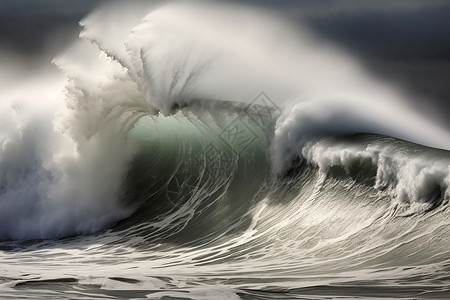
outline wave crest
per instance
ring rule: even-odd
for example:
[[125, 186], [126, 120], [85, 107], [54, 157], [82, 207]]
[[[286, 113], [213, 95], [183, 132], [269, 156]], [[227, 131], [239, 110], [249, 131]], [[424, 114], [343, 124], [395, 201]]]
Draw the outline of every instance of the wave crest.
[[[322, 173], [327, 174], [331, 168], [338, 166], [343, 168], [347, 175], [357, 172], [359, 176], [369, 177], [374, 174], [373, 188], [381, 192], [388, 192], [396, 203], [410, 205], [410, 210], [425, 211], [429, 210], [444, 202], [448, 202], [450, 194], [449, 184], [450, 176], [450, 160], [447, 154], [442, 158], [431, 156], [436, 154], [430, 149], [420, 154], [417, 146], [412, 144], [392, 139], [382, 139], [373, 137], [371, 144], [359, 144], [336, 143], [325, 141], [307, 144], [302, 151], [303, 157], [310, 163], [317, 166]], [[370, 161], [376, 170], [376, 174], [365, 168], [360, 167], [362, 161]], [[359, 166], [357, 170], [351, 169], [355, 164]]]

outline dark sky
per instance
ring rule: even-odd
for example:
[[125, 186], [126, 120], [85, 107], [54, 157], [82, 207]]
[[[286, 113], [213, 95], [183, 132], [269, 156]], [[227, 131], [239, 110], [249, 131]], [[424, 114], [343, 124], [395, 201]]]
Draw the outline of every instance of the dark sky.
[[[334, 1], [349, 4], [327, 9], [325, 3], [333, 1], [315, 1], [316, 9], [310, 9], [311, 13], [291, 10], [296, 19], [306, 24], [316, 33], [341, 45], [362, 61], [365, 66], [377, 76], [406, 88], [417, 94], [424, 96], [427, 102], [415, 103], [419, 109], [430, 110], [440, 116], [440, 120], [450, 129], [450, 1]], [[371, 7], [368, 3], [365, 8], [360, 2], [373, 2]]]
[[29, 58], [40, 55], [45, 51], [54, 51], [55, 53], [71, 40], [78, 35], [79, 31], [78, 22], [88, 11], [100, 3], [102, 1], [96, 0], [0, 0], [0, 50], [5, 49], [25, 56]]
[[[287, 18], [304, 26], [326, 39], [331, 40], [357, 57], [375, 75], [425, 97], [427, 103], [415, 103], [420, 109], [438, 112], [438, 118], [450, 128], [450, 0], [384, 0], [370, 1], [348, 0], [316, 0], [252, 1], [247, 3], [263, 6], [276, 10]], [[0, 51], [6, 49], [29, 58], [37, 57], [45, 52], [54, 55], [70, 40], [77, 36], [80, 29], [77, 24], [80, 19], [95, 6], [108, 0], [0, 0]]]

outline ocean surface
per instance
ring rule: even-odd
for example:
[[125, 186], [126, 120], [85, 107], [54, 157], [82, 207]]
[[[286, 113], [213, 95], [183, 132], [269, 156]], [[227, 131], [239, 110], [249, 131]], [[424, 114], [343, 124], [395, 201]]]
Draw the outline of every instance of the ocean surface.
[[450, 134], [428, 118], [408, 107], [408, 95], [367, 75], [348, 55], [302, 31], [295, 31], [298, 38], [292, 39], [292, 28], [267, 12], [220, 4], [205, 6], [180, 3], [162, 6], [115, 4], [98, 9], [81, 21], [81, 37], [54, 59], [53, 64], [3, 90], [0, 103], [0, 297], [11, 299], [450, 299], [450, 150]]

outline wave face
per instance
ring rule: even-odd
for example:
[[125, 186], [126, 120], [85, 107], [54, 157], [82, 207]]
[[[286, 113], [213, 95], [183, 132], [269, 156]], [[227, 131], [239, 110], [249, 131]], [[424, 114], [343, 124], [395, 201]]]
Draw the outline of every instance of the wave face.
[[346, 54], [302, 29], [294, 30], [271, 13], [250, 7], [215, 4], [176, 3], [161, 5], [135, 2], [102, 7], [81, 21], [81, 38], [53, 60], [59, 73], [44, 68], [39, 74], [5, 89], [0, 96], [0, 259], [2, 263], [0, 290], [4, 297], [200, 299], [327, 299], [335, 297], [450, 298], [449, 202], [450, 193], [449, 133], [408, 107], [408, 94], [372, 78]]

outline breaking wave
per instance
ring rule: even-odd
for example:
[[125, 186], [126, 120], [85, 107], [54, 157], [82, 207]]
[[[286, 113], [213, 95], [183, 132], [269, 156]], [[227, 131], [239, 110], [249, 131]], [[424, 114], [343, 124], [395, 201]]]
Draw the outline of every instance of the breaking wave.
[[[448, 202], [450, 195], [450, 157], [449, 148], [449, 133], [409, 107], [408, 99], [413, 96], [372, 78], [353, 60], [342, 51], [315, 37], [304, 29], [295, 29], [270, 13], [243, 6], [172, 3], [161, 6], [136, 3], [132, 5], [113, 4], [99, 9], [83, 20], [81, 38], [54, 60], [60, 74], [50, 78], [38, 75], [2, 91], [0, 106], [0, 239], [4, 241], [50, 239], [91, 234], [119, 252], [117, 245], [155, 251], [153, 261], [167, 277], [173, 272], [189, 278], [189, 267], [196, 266], [202, 276], [222, 274], [229, 277], [224, 283], [253, 295], [251, 290], [270, 290], [271, 285], [285, 290], [293, 285], [300, 287], [298, 293], [307, 293], [307, 274], [320, 279], [313, 284], [332, 286], [347, 283], [376, 282], [421, 286], [423, 291], [447, 296], [449, 256], [448, 239]], [[136, 266], [137, 282], [143, 281], [144, 267]]]

